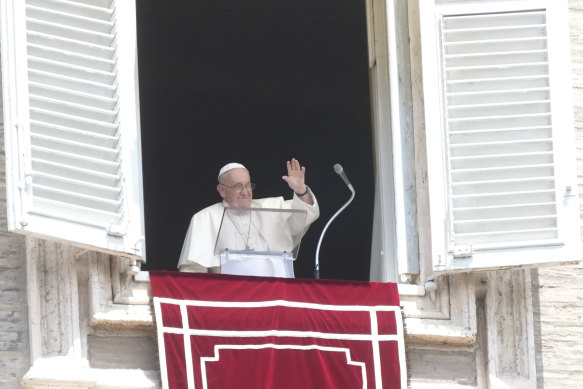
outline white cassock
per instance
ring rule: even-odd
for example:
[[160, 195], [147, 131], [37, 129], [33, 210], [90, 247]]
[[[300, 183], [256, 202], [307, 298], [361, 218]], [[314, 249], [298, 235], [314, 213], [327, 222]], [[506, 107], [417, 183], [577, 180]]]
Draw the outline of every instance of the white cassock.
[[[208, 268], [213, 268], [217, 269], [220, 265], [220, 258], [215, 252], [215, 246], [222, 219], [225, 206], [229, 206], [224, 202], [221, 202], [208, 207], [198, 212], [192, 218], [185, 239], [177, 268], [181, 271], [204, 271]], [[319, 207], [316, 198], [310, 190], [315, 205], [306, 204], [295, 193], [292, 200], [284, 200], [283, 197], [277, 197], [252, 200], [251, 208], [257, 208], [291, 209], [304, 210], [307, 212], [305, 225], [305, 230], [314, 221], [319, 217]], [[272, 275], [270, 274], [256, 274], [259, 275]], [[269, 237], [270, 241], [275, 238]]]

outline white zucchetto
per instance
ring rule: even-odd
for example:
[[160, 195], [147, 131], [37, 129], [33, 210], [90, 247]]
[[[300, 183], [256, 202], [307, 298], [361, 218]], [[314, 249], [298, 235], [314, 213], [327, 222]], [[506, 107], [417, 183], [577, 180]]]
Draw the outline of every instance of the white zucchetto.
[[220, 176], [229, 171], [236, 168], [242, 168], [246, 170], [248, 170], [245, 166], [239, 163], [232, 162], [227, 164], [220, 169], [217, 179], [220, 179]]

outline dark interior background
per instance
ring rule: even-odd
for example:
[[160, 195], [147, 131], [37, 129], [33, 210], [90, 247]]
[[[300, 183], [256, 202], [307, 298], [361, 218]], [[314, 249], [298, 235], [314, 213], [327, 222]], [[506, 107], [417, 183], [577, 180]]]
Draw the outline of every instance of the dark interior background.
[[138, 0], [137, 5], [139, 76], [147, 252], [146, 269], [175, 270], [190, 218], [197, 211], [220, 200], [215, 188], [217, 171], [226, 163], [236, 161], [248, 166], [255, 184], [254, 198], [277, 196], [291, 197], [291, 192], [280, 176], [286, 174], [285, 161], [295, 156], [307, 168], [307, 182], [319, 200], [322, 216], [312, 226], [304, 239], [295, 265], [296, 277], [312, 277], [317, 243], [325, 224], [350, 196], [350, 192], [333, 170], [333, 163], [342, 163], [357, 192], [355, 200], [333, 223], [327, 231], [320, 250], [321, 278], [368, 280], [374, 196], [373, 164], [367, 59], [365, 1], [360, 0]]

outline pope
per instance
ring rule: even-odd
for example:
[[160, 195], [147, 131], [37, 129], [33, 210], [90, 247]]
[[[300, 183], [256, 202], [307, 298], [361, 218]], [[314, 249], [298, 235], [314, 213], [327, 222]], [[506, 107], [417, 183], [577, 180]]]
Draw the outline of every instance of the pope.
[[251, 182], [250, 174], [247, 168], [239, 163], [230, 163], [222, 167], [219, 172], [217, 190], [223, 201], [203, 209], [195, 214], [192, 218], [185, 238], [178, 265], [179, 271], [196, 272], [212, 272], [216, 273], [220, 271], [220, 259], [215, 253], [215, 245], [225, 207], [239, 207], [289, 209], [305, 210], [307, 214], [305, 225], [305, 229], [319, 217], [319, 207], [315, 196], [305, 182], [306, 169], [295, 158], [286, 162], [288, 172], [282, 178], [293, 192], [293, 198], [286, 201], [282, 196], [259, 199], [253, 199], [253, 191], [255, 184]]

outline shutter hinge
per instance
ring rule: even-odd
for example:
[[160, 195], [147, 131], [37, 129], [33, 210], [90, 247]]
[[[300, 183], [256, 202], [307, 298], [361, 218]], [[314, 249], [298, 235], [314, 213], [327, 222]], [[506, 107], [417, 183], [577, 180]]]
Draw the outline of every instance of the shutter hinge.
[[455, 247], [454, 245], [453, 256], [455, 258], [463, 258], [472, 257], [473, 253], [472, 246], [470, 245], [456, 245]]
[[106, 233], [110, 236], [121, 238], [125, 236], [127, 232], [129, 221], [127, 221], [121, 224], [110, 224]]
[[21, 191], [27, 191], [27, 190], [32, 184], [33, 173], [29, 172], [25, 172], [24, 175], [24, 180], [19, 182], [18, 189]]
[[144, 255], [144, 247], [145, 237], [143, 236], [141, 236], [134, 244], [132, 248], [131, 249], [134, 253], [134, 254], [142, 256]]
[[565, 188], [565, 192], [564, 197], [575, 197], [575, 195], [574, 193], [571, 185], [567, 185]]
[[30, 152], [30, 145], [23, 144], [25, 138], [24, 134], [20, 134], [24, 129], [19, 123], [15, 123], [14, 126], [18, 139], [18, 146], [20, 155], [19, 159], [23, 173], [20, 180], [18, 184], [18, 189], [22, 192], [28, 191], [32, 184], [33, 174], [31, 164], [32, 158]]

